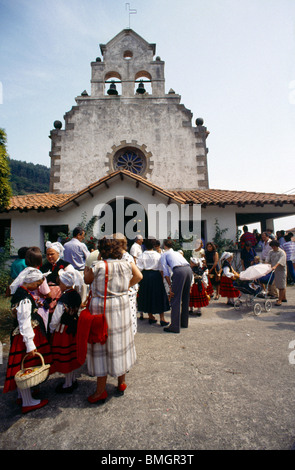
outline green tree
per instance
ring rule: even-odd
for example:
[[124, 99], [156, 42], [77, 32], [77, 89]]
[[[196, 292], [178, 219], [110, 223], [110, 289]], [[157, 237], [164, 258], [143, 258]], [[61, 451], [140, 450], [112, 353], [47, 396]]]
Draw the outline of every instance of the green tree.
[[229, 228], [221, 229], [219, 225], [218, 219], [215, 219], [215, 224], [214, 222], [215, 228], [215, 235], [212, 241], [216, 245], [219, 255], [221, 255], [223, 251], [229, 250], [233, 250], [234, 248], [234, 242], [230, 239], [224, 238], [225, 233], [229, 230], [227, 229]]
[[12, 195], [11, 185], [9, 180], [10, 176], [9, 158], [6, 147], [7, 137], [4, 129], [0, 128], [0, 208], [1, 210], [7, 207], [9, 204], [10, 199]]

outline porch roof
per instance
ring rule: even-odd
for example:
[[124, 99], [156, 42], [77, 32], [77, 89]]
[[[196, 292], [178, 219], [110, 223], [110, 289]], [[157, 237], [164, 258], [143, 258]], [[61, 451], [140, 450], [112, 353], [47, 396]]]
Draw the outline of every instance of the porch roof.
[[197, 189], [199, 190], [187, 191], [172, 191], [172, 193], [184, 199], [186, 203], [191, 202], [195, 204], [200, 204], [204, 207], [212, 205], [224, 207], [226, 205], [236, 205], [239, 207], [243, 207], [247, 205], [263, 206], [267, 204], [271, 204], [277, 206], [281, 206], [288, 204], [295, 206], [295, 195], [291, 195], [271, 193], [254, 192], [230, 190], [208, 189]]
[[269, 204], [276, 206], [291, 205], [295, 208], [295, 195], [289, 195], [281, 194], [226, 190], [212, 189], [200, 189], [188, 191], [171, 190], [169, 191], [155, 185], [141, 176], [135, 175], [128, 171], [122, 170], [112, 173], [91, 184], [79, 192], [73, 193], [38, 193], [11, 197], [8, 207], [1, 212], [38, 210], [43, 211], [53, 209], [58, 210], [72, 202], [77, 204], [77, 199], [82, 196], [88, 193], [92, 196], [92, 190], [102, 185], [108, 188], [109, 181], [119, 176], [122, 180], [126, 177], [135, 183], [137, 187], [143, 185], [151, 190], [154, 195], [158, 193], [168, 198], [168, 203], [173, 201], [182, 204], [200, 204], [204, 207], [211, 206], [215, 206], [224, 207], [228, 205], [235, 205], [238, 207], [244, 207], [247, 205], [252, 205], [259, 207]]

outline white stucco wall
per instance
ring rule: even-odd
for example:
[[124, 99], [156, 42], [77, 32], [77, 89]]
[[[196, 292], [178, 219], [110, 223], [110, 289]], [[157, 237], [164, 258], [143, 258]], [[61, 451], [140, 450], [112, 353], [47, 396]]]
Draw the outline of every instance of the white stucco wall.
[[[13, 240], [14, 254], [22, 246], [39, 246], [42, 250], [44, 246], [42, 232], [42, 226], [68, 225], [70, 232], [82, 219], [83, 214], [86, 214], [88, 222], [92, 216], [97, 214], [96, 208], [100, 205], [109, 204], [119, 198], [124, 197], [142, 205], [148, 215], [150, 206], [162, 204], [167, 207], [168, 202], [168, 198], [157, 191], [153, 194], [152, 189], [147, 187], [142, 184], [137, 185], [136, 181], [124, 176], [123, 182], [118, 175], [108, 181], [109, 189], [103, 184], [91, 190], [93, 197], [87, 192], [83, 196], [78, 199], [78, 207], [73, 202], [64, 207], [60, 212], [53, 210], [48, 210], [44, 212], [31, 211], [25, 212], [12, 211], [8, 213], [4, 213], [0, 214], [0, 219], [11, 219], [11, 236]], [[241, 213], [257, 213], [257, 217], [264, 214], [274, 212], [278, 215], [290, 214], [290, 206], [281, 207], [267, 206], [263, 207], [249, 206], [242, 208], [233, 205], [220, 208], [216, 206], [209, 206], [200, 210], [200, 215], [205, 224], [205, 241], [212, 241], [215, 234], [215, 220], [217, 219], [221, 230], [228, 229], [223, 237], [236, 241], [236, 212]], [[173, 207], [179, 210], [178, 214], [180, 215], [180, 206], [171, 200], [170, 208]], [[167, 234], [174, 237], [174, 234], [169, 232], [169, 225]], [[151, 229], [151, 222], [148, 227]], [[165, 233], [161, 238], [165, 238]]]

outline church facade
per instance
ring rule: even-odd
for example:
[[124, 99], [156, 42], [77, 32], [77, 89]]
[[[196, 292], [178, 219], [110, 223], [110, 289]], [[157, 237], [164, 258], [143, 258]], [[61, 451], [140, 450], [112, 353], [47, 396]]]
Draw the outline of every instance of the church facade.
[[65, 129], [60, 128], [61, 122], [55, 122], [55, 129], [51, 131], [52, 148], [50, 153], [51, 161], [51, 183], [50, 190], [55, 193], [79, 191], [88, 185], [113, 172], [122, 169], [128, 170], [168, 190], [179, 190], [204, 189], [208, 188], [207, 154], [206, 143], [207, 131], [201, 119], [197, 120], [197, 126], [192, 127], [192, 112], [180, 103], [181, 97], [172, 90], [165, 94], [165, 85], [164, 62], [156, 55], [156, 44], [149, 44], [131, 29], [125, 29], [105, 45], [100, 46], [102, 57], [91, 63], [91, 94], [86, 91], [76, 98], [76, 105], [65, 116]]
[[[91, 89], [83, 91], [75, 100], [77, 104], [64, 115], [64, 127], [61, 121], [55, 121], [50, 134], [51, 144], [50, 193], [13, 196], [8, 207], [0, 213], [0, 246], [3, 246], [4, 237], [12, 236], [14, 251], [23, 246], [38, 246], [44, 250], [44, 239], [56, 240], [60, 232], [71, 232], [84, 216], [89, 220], [95, 215], [102, 219], [103, 224], [96, 226], [96, 237], [117, 231], [124, 232], [130, 241], [138, 233], [162, 239], [168, 236], [175, 238], [182, 233], [179, 223], [183, 218], [194, 231], [194, 237], [210, 241], [214, 238], [216, 220], [221, 229], [227, 229], [225, 237], [235, 241], [238, 226], [257, 222], [261, 222], [261, 229], [273, 228], [273, 219], [295, 214], [295, 196], [213, 189], [209, 189], [207, 140], [209, 133], [200, 117], [192, 123], [192, 112], [181, 103], [181, 97], [171, 89], [166, 94], [165, 85], [164, 61], [156, 55], [156, 46], [147, 42], [131, 29], [125, 29], [107, 43], [100, 46], [102, 58], [98, 57], [91, 65]], [[156, 217], [162, 228], [166, 223], [166, 231], [159, 233]], [[132, 232], [126, 234], [127, 225]], [[197, 228], [193, 223], [196, 218]]]

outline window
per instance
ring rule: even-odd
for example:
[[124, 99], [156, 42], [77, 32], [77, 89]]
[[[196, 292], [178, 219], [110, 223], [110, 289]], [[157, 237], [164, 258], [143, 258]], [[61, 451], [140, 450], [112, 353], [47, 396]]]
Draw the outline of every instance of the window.
[[146, 168], [146, 158], [140, 150], [135, 148], [126, 148], [122, 149], [116, 153], [114, 157], [113, 164], [115, 171], [120, 170], [127, 170], [137, 175], [141, 175], [145, 172]]
[[132, 51], [128, 50], [124, 52], [123, 56], [125, 60], [131, 60], [133, 56], [133, 55]]

